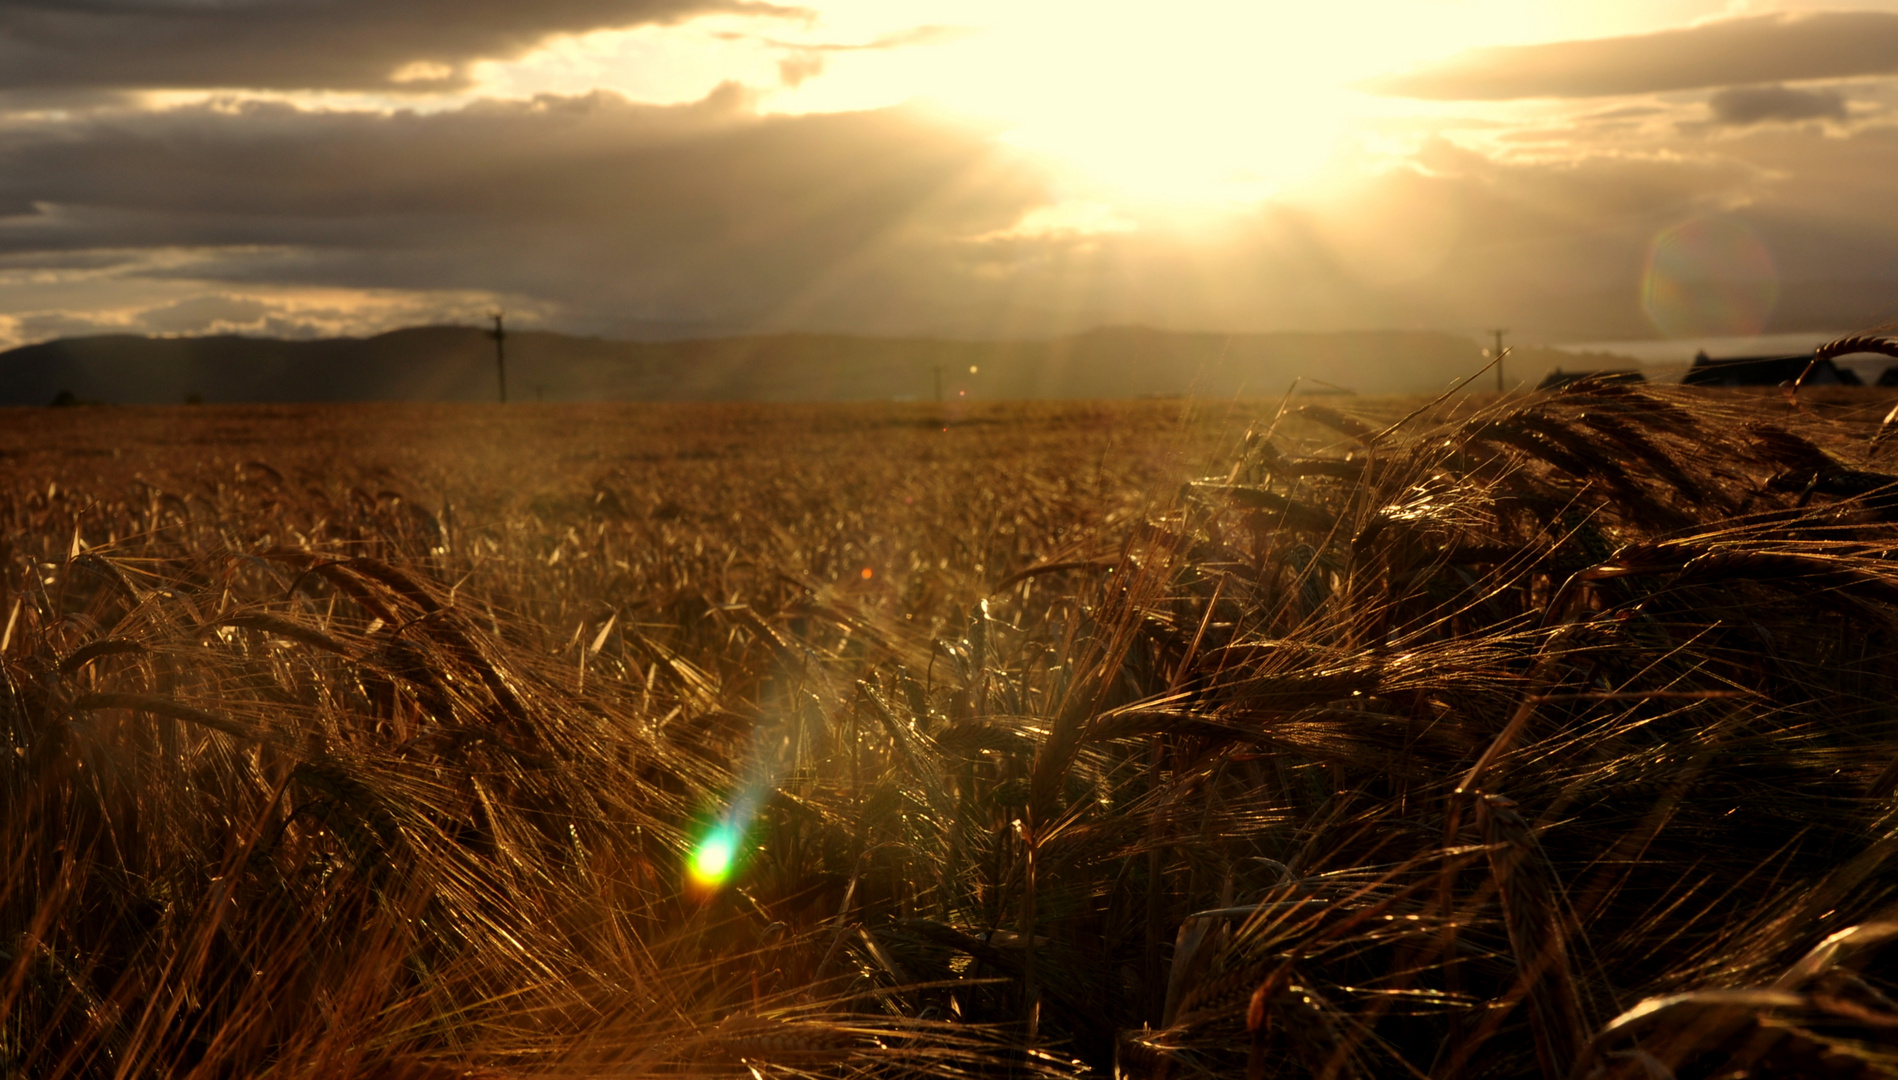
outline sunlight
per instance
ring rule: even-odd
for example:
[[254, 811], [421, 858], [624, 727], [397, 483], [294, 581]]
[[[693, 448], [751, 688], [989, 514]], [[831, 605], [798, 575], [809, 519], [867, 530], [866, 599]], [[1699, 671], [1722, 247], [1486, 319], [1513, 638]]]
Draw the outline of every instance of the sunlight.
[[1123, 202], [1248, 202], [1311, 176], [1329, 155], [1341, 131], [1344, 104], [1317, 57], [1287, 38], [1300, 36], [1246, 4], [1200, 2], [1163, 25], [1143, 18], [1102, 18], [1078, 8], [1049, 8], [1019, 20], [998, 43], [1009, 78], [968, 81], [957, 104], [1013, 121], [1009, 141], [1068, 163]]
[[808, 18], [714, 15], [684, 22], [554, 39], [521, 59], [476, 65], [481, 92], [516, 97], [603, 87], [655, 104], [696, 100], [727, 79], [759, 91], [762, 112], [795, 114], [860, 110], [918, 101], [1000, 126], [1008, 143], [1060, 165], [1072, 189], [1060, 196], [1144, 210], [1246, 204], [1315, 181], [1347, 146], [1360, 121], [1416, 107], [1357, 93], [1352, 84], [1485, 41], [1520, 36], [1531, 29], [1523, 16], [1488, 0], [1344, 0], [1328, 5], [1293, 5], [1244, 0], [1180, 0], [1162, 10], [1146, 5], [1054, 0], [827, 0]]
[[1363, 140], [1380, 119], [1415, 116], [1421, 105], [1362, 93], [1356, 84], [1481, 44], [1532, 39], [1579, 19], [1576, 6], [1529, 10], [1495, 0], [1340, 0], [1323, 6], [1246, 0], [1182, 0], [1167, 6], [1049, 0], [824, 0], [804, 15], [715, 14], [681, 22], [555, 38], [521, 58], [476, 64], [477, 93], [511, 97], [606, 88], [646, 103], [697, 101], [725, 80], [744, 84], [763, 113], [800, 114], [864, 110], [918, 101], [1001, 128], [1003, 140], [1052, 164], [1063, 179], [1055, 200], [1106, 204], [1144, 214], [1180, 214], [1249, 206], [1279, 193], [1323, 190], [1323, 178], [1362, 164]]
[[[973, 26], [972, 32], [922, 48], [826, 54], [824, 77], [781, 94], [773, 106], [799, 112], [916, 98], [1005, 124], [1007, 142], [1069, 166], [1079, 196], [1123, 205], [1244, 204], [1313, 181], [1336, 155], [1356, 119], [1389, 108], [1350, 89], [1351, 83], [1459, 46], [1481, 6], [1369, 0], [1321, 6], [1264, 4], [1251, 0], [1182, 0], [1160, 12], [1150, 6], [1048, 0], [1038, 3], [966, 3], [936, 12], [925, 4], [906, 5], [903, 13], [921, 21], [932, 14]], [[874, 36], [866, 13], [848, 3], [825, 7], [826, 23]]]

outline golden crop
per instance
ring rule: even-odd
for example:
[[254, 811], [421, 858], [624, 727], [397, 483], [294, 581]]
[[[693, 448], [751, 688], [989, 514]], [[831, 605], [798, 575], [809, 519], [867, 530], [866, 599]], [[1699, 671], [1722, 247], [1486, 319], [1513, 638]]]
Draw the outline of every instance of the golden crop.
[[1582, 381], [1554, 394], [1490, 401], [969, 406], [357, 407], [14, 410], [0, 426], [0, 619], [0, 1077], [1038, 1075], [1459, 1076], [1884, 1075], [1898, 1055], [1889, 911], [1898, 898], [1897, 478], [1883, 471], [1879, 401], [1723, 397]]

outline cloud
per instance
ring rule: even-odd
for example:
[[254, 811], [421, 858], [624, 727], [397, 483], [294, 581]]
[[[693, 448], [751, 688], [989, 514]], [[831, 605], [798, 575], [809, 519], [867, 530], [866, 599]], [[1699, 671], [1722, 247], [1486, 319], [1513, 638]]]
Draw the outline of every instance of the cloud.
[[883, 51], [951, 42], [979, 34], [976, 28], [956, 25], [928, 24], [907, 28], [878, 36], [865, 42], [799, 41], [735, 31], [723, 31], [713, 34], [716, 38], [728, 41], [754, 41], [773, 47], [801, 53], [831, 53]]
[[780, 84], [790, 88], [796, 88], [806, 81], [823, 73], [826, 67], [825, 58], [820, 54], [796, 54], [779, 61]]
[[1801, 80], [1841, 78], [1898, 73], [1898, 13], [1860, 11], [1768, 14], [1724, 19], [1643, 35], [1471, 50], [1408, 72], [1371, 80], [1364, 88], [1384, 95], [1441, 100], [1492, 100], [1595, 97]]
[[1620, 123], [1647, 119], [1668, 112], [1664, 107], [1652, 105], [1629, 105], [1600, 110], [1577, 117], [1578, 121], [1594, 123]]
[[29, 313], [17, 316], [0, 316], [0, 346], [10, 347], [39, 341], [104, 333], [132, 333], [128, 321], [113, 318], [110, 314], [91, 311], [54, 311]]
[[282, 318], [290, 309], [288, 305], [266, 302], [252, 297], [223, 294], [204, 294], [146, 307], [32, 311], [3, 317], [11, 333], [2, 336], [11, 344], [17, 341], [102, 334], [260, 333], [268, 324], [284, 327], [293, 321]]
[[193, 332], [208, 326], [223, 328], [242, 328], [257, 325], [272, 313], [272, 305], [252, 297], [224, 295], [214, 295], [189, 298], [146, 310], [139, 317], [140, 328], [156, 334]]
[[675, 21], [713, 12], [789, 14], [799, 10], [748, 0], [326, 0], [322, 3], [276, 0], [0, 0], [0, 88], [191, 88], [435, 90], [463, 85], [469, 61], [519, 56], [551, 36]]
[[1789, 123], [1816, 120], [1845, 120], [1846, 102], [1840, 92], [1827, 90], [1800, 90], [1777, 85], [1752, 87], [1732, 87], [1715, 92], [1709, 100], [1713, 123], [1723, 126], [1742, 127], [1771, 122]]
[[792, 89], [825, 72], [830, 54], [886, 51], [917, 46], [925, 46], [958, 40], [978, 33], [971, 28], [945, 25], [922, 25], [886, 34], [865, 42], [801, 42], [732, 31], [716, 33], [716, 37], [729, 41], [753, 41], [787, 53], [778, 65], [781, 84]]
[[624, 336], [779, 329], [971, 336], [1034, 335], [1133, 321], [1185, 329], [1468, 329], [1507, 324], [1523, 335], [1635, 336], [1650, 329], [1640, 305], [1640, 276], [1654, 237], [1697, 216], [1738, 216], [1761, 237], [1785, 281], [1778, 319], [1836, 329], [1868, 321], [1898, 260], [1898, 213], [1890, 208], [1889, 177], [1898, 171], [1898, 127], [1758, 123], [1734, 126], [1720, 139], [1684, 138], [1673, 123], [1656, 123], [1513, 151], [1488, 129], [1429, 139], [1409, 158], [1353, 183], [1329, 183], [1304, 203], [1278, 199], [1208, 229], [1118, 206], [1096, 206], [989, 129], [913, 106], [830, 114], [760, 115], [748, 90], [729, 84], [697, 103], [657, 107], [607, 93], [479, 102], [443, 112], [302, 109], [281, 103], [218, 103], [15, 121], [1, 128], [0, 313], [20, 336], [107, 325], [131, 332], [360, 333], [504, 307], [524, 325]]
[[975, 35], [980, 32], [970, 27], [932, 24], [912, 27], [879, 36], [867, 42], [800, 42], [767, 38], [762, 40], [773, 46], [807, 52], [848, 52], [881, 51], [951, 42]]
[[898, 297], [907, 313], [936, 286], [943, 262], [930, 256], [966, 237], [1003, 228], [1046, 199], [1046, 177], [983, 129], [914, 107], [796, 116], [757, 116], [742, 88], [727, 85], [700, 102], [678, 106], [640, 105], [610, 93], [481, 103], [441, 113], [303, 110], [283, 104], [199, 105], [161, 112], [22, 126], [0, 133], [0, 206], [31, 208], [0, 220], [0, 263], [103, 249], [194, 249], [201, 255], [174, 273], [195, 279], [394, 289], [472, 289], [558, 300], [602, 326], [644, 319], [755, 323], [840, 299], [870, 312]]
[[[95, 295], [90, 307], [48, 308], [0, 314], [0, 349], [53, 338], [116, 334], [186, 335], [228, 334], [301, 340], [348, 335], [363, 336], [414, 325], [480, 324], [498, 304], [493, 295], [414, 292], [397, 294], [358, 290], [269, 289], [249, 294], [187, 286], [179, 299], [147, 304], [125, 296], [117, 304]], [[544, 317], [546, 310], [530, 303], [509, 307], [511, 316]]]

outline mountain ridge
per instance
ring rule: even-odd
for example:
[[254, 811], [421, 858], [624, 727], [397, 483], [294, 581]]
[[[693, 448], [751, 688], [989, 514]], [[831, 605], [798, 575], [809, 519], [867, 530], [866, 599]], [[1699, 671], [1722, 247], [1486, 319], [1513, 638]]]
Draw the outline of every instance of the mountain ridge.
[[[1298, 378], [1362, 393], [1426, 393], [1476, 371], [1486, 362], [1475, 339], [1428, 331], [1221, 333], [1116, 325], [1048, 339], [1001, 341], [881, 337], [815, 332], [786, 332], [653, 342], [606, 339], [532, 330], [509, 331], [505, 342], [509, 397], [518, 401], [846, 401], [947, 398], [1108, 398], [1187, 395], [1219, 397], [1281, 394]], [[91, 336], [38, 343], [0, 352], [0, 405], [44, 405], [56, 397], [127, 404], [395, 401], [493, 401], [499, 393], [493, 341], [485, 328], [422, 325], [371, 336], [297, 340], [221, 335], [198, 337]], [[1585, 357], [1532, 348], [1512, 355], [1511, 381], [1536, 380], [1549, 368], [1587, 366]], [[1604, 357], [1601, 366], [1633, 366], [1631, 360]]]

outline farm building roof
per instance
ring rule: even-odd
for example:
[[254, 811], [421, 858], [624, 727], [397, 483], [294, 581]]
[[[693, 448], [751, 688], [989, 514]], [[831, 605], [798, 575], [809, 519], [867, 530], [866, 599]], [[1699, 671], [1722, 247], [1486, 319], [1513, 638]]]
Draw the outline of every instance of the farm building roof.
[[1811, 354], [1713, 359], [1704, 352], [1698, 353], [1682, 380], [1684, 385], [1718, 386], [1772, 386], [1799, 380], [1803, 374], [1806, 384], [1858, 386], [1863, 384], [1857, 372], [1837, 366], [1829, 357], [1814, 361]]

